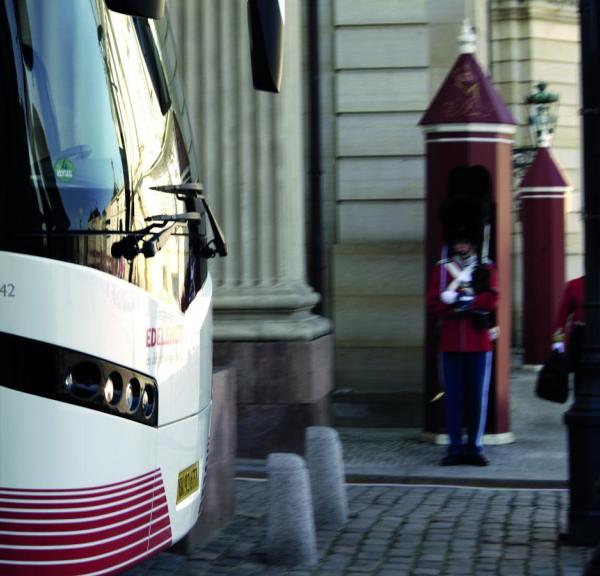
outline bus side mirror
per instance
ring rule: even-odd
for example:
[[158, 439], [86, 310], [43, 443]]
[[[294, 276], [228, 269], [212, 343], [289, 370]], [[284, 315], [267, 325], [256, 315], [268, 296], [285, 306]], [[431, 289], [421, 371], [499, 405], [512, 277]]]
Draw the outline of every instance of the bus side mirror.
[[252, 72], [254, 87], [258, 90], [273, 92], [279, 92], [282, 78], [284, 43], [284, 0], [248, 0], [248, 14]]
[[106, 0], [106, 4], [107, 8], [113, 11], [123, 13], [128, 15], [154, 19], [159, 19], [163, 17], [165, 9], [165, 0]]

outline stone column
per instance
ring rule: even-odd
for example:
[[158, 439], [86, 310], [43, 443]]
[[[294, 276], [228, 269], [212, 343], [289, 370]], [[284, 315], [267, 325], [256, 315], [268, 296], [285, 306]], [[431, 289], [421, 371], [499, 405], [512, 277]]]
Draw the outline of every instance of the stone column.
[[246, 5], [243, 0], [171, 0], [169, 6], [174, 19], [187, 98], [205, 191], [224, 232], [229, 250], [228, 258], [212, 261], [210, 270], [215, 282], [214, 301], [215, 365], [232, 364], [238, 369], [238, 456], [262, 456], [270, 451], [303, 450], [304, 426], [327, 424], [326, 398], [332, 386], [330, 322], [310, 311], [321, 297], [306, 284], [305, 191], [305, 128], [304, 123], [306, 83], [303, 67], [303, 2], [286, 2], [284, 78], [280, 95], [256, 92], [252, 89]]

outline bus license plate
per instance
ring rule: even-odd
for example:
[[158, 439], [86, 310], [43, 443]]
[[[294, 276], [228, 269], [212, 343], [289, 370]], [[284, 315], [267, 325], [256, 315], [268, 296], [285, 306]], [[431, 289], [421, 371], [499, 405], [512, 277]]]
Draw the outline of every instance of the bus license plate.
[[177, 505], [199, 489], [199, 463], [197, 462], [192, 465], [179, 472], [178, 477], [177, 494], [176, 503]]

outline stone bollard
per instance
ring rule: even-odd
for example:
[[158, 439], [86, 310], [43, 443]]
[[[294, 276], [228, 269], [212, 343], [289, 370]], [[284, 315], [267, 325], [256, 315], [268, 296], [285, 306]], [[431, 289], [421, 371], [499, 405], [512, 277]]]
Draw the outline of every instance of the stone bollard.
[[308, 472], [304, 460], [296, 454], [280, 453], [271, 453], [267, 459], [269, 502], [267, 525], [267, 555], [270, 562], [274, 564], [292, 565], [301, 564], [313, 566], [317, 563], [316, 537]]
[[348, 515], [348, 509], [345, 482], [345, 473], [341, 443], [337, 431], [329, 427], [316, 426], [306, 428], [306, 458], [310, 476], [315, 520], [317, 526], [338, 529], [346, 523]]

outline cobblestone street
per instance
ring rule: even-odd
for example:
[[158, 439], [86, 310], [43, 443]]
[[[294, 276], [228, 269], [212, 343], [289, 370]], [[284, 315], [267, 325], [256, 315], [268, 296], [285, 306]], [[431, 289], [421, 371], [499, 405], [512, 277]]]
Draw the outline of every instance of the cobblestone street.
[[227, 528], [187, 558], [166, 553], [127, 573], [127, 576], [192, 576], [229, 574], [237, 576], [261, 575], [320, 576], [364, 575], [393, 576], [465, 576], [469, 575], [532, 576], [580, 576], [593, 549], [557, 545], [558, 535], [565, 526], [568, 492], [564, 490], [509, 489], [406, 485], [348, 485], [348, 497], [350, 520], [343, 529], [336, 531], [317, 530], [319, 558], [318, 566], [286, 568], [267, 564], [264, 552], [268, 482], [259, 480], [236, 480], [237, 509], [235, 518]]

